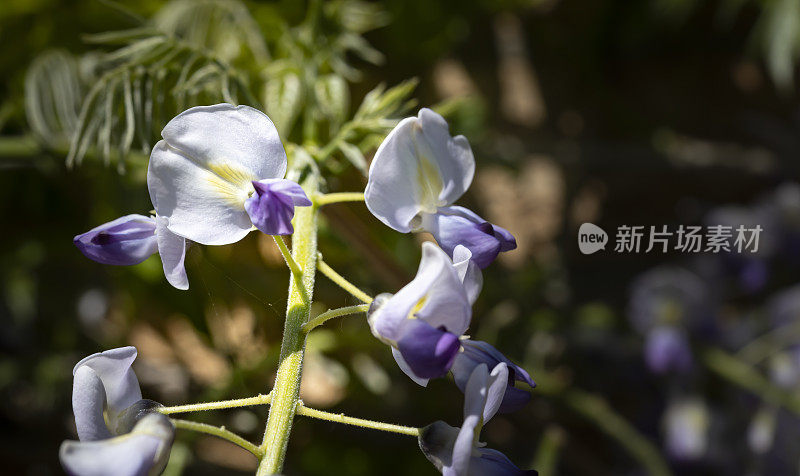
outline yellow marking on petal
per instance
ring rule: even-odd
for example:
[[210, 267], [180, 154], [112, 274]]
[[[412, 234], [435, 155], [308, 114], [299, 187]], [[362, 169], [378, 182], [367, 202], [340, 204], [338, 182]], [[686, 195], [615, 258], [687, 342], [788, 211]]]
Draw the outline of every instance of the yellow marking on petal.
[[[445, 186], [438, 169], [432, 160], [430, 147], [425, 143], [421, 143], [418, 136], [422, 133], [420, 124], [418, 122], [413, 125], [411, 134], [414, 145], [415, 155], [418, 163], [416, 180], [419, 186], [420, 194], [419, 203], [423, 211], [429, 213], [435, 213], [438, 207], [444, 204], [439, 201], [439, 196]], [[426, 140], [422, 137], [422, 141]]]
[[208, 166], [209, 173], [208, 176], [208, 181], [212, 187], [220, 196], [231, 204], [238, 207], [243, 205], [244, 201], [248, 198], [253, 188], [251, 182], [257, 179], [250, 172], [233, 164], [227, 163], [213, 163]]
[[415, 319], [417, 318], [416, 314], [423, 308], [426, 303], [428, 299], [428, 295], [426, 295], [421, 298], [409, 312], [407, 318], [408, 319]]

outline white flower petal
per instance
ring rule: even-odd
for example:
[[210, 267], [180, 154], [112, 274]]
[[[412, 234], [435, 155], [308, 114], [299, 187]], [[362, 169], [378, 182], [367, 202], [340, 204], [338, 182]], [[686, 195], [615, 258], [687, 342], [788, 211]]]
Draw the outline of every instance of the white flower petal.
[[471, 316], [471, 309], [462, 284], [458, 277], [449, 257], [433, 243], [427, 242], [422, 244], [422, 256], [417, 274], [413, 280], [394, 295], [376, 311], [370, 317], [369, 323], [375, 336], [390, 343], [399, 339], [401, 324], [414, 314], [436, 328], [443, 326], [451, 333], [461, 335], [467, 329]]
[[429, 270], [436, 273], [436, 278], [429, 286], [424, 297], [424, 301], [415, 315], [435, 328], [443, 327], [449, 332], [458, 336], [464, 334], [469, 326], [471, 319], [471, 305], [464, 286], [459, 277], [449, 257], [441, 248], [430, 242], [425, 242], [422, 247], [423, 254], [418, 275]]
[[104, 410], [106, 398], [106, 394], [101, 380], [94, 370], [87, 366], [81, 366], [75, 370], [73, 382], [72, 403], [77, 431], [80, 441], [94, 441], [109, 438], [111, 434], [104, 420]]
[[507, 364], [501, 362], [493, 368], [488, 378], [487, 385], [487, 394], [486, 403], [483, 412], [483, 424], [487, 422], [496, 414], [502, 403], [508, 383], [508, 377], [509, 373]]
[[252, 171], [243, 168], [233, 161], [220, 161], [208, 164], [199, 163], [172, 148], [164, 141], [159, 141], [152, 151], [148, 168], [148, 186], [157, 214], [169, 218], [170, 231], [196, 242], [208, 245], [220, 245], [233, 243], [240, 240], [252, 230], [252, 223], [243, 205], [252, 187], [251, 181], [259, 179]]
[[267, 115], [249, 106], [234, 106], [230, 104], [219, 104], [215, 105], [194, 107], [183, 112], [171, 120], [162, 131], [162, 136], [171, 147], [179, 150], [199, 163], [210, 164], [232, 161], [253, 174], [257, 180], [269, 178], [283, 178], [286, 172], [287, 158], [277, 130]]
[[186, 239], [170, 231], [167, 227], [169, 220], [165, 217], [158, 217], [156, 224], [156, 231], [159, 255], [160, 255], [165, 276], [168, 282], [177, 289], [185, 290], [189, 288], [188, 278], [186, 272], [184, 264], [186, 248]]
[[402, 232], [412, 231], [412, 221], [419, 212], [435, 213], [438, 207], [450, 205], [464, 193], [471, 183], [474, 172], [474, 159], [467, 140], [461, 136], [453, 138], [449, 135], [447, 123], [441, 116], [428, 109], [421, 109], [418, 116], [404, 119], [392, 130], [377, 151], [370, 167], [368, 183], [365, 192], [365, 202], [370, 211], [388, 226]]
[[138, 380], [131, 367], [138, 353], [134, 347], [128, 346], [90, 355], [77, 363], [73, 371], [74, 376], [78, 376], [78, 370], [82, 367], [87, 367], [94, 371], [102, 383], [106, 397], [106, 403], [110, 420], [114, 419], [125, 409], [142, 398]]
[[457, 245], [454, 250], [453, 255], [453, 265], [464, 286], [470, 304], [474, 304], [480, 294], [483, 284], [483, 279], [481, 270], [477, 264], [472, 259], [472, 254], [470, 250], [462, 245]]
[[489, 377], [489, 372], [486, 364], [478, 364], [474, 369], [468, 380], [464, 393], [465, 394], [464, 409], [464, 420], [466, 421], [471, 416], [482, 417], [486, 405], [487, 395], [487, 385]]
[[444, 184], [444, 188], [438, 198], [448, 206], [453, 203], [464, 194], [469, 187], [473, 179], [475, 167], [474, 157], [468, 140], [463, 136], [450, 137], [448, 124], [442, 116], [427, 108], [421, 108], [418, 114], [422, 132], [431, 148]]
[[160, 473], [165, 467], [174, 435], [174, 429], [165, 416], [152, 414], [146, 416], [138, 422], [131, 433], [100, 441], [83, 442], [65, 441], [61, 446], [59, 454], [64, 469], [70, 474], [82, 476], [104, 476], [112, 474], [116, 476], [143, 476]]

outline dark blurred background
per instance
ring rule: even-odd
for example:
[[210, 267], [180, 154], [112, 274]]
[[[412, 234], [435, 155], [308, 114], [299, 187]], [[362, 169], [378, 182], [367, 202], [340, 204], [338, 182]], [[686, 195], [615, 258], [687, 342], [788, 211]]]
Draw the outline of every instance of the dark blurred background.
[[[799, 281], [795, 230], [800, 229], [800, 193], [797, 188], [800, 125], [794, 62], [800, 50], [800, 4], [794, 0], [593, 0], [467, 1], [387, 0], [377, 3], [388, 22], [364, 36], [386, 58], [378, 67], [354, 60], [363, 74], [350, 88], [354, 106], [378, 83], [393, 85], [416, 76], [418, 105], [442, 105], [455, 131], [469, 137], [478, 161], [475, 182], [463, 202], [514, 233], [520, 246], [485, 272], [485, 288], [475, 307], [472, 335], [495, 345], [530, 371], [539, 385], [524, 411], [495, 418], [484, 430], [484, 439], [523, 468], [538, 468], [541, 474], [647, 474], [662, 469], [679, 474], [797, 474], [799, 461], [800, 365], [794, 295], [783, 292]], [[97, 0], [4, 0], [0, 6], [0, 185], [3, 206], [0, 240], [0, 449], [4, 474], [61, 474], [56, 451], [62, 440], [75, 437], [70, 405], [71, 367], [85, 355], [121, 345], [135, 345], [140, 352], [135, 368], [145, 396], [168, 405], [248, 396], [269, 391], [277, 364], [288, 274], [270, 238], [256, 232], [233, 246], [192, 248], [186, 258], [191, 290], [182, 293], [165, 284], [157, 256], [133, 267], [107, 267], [85, 259], [71, 243], [73, 236], [120, 215], [151, 209], [144, 181], [147, 154], [140, 150], [129, 159], [126, 173], [90, 157], [79, 166], [66, 167], [69, 143], [58, 142], [30, 118], [31, 66], [40, 55], [54, 48], [85, 59], [102, 47], [85, 42], [87, 34], [130, 28], [136, 17], [153, 18], [165, 2], [148, 0], [117, 5]], [[459, 425], [461, 394], [444, 378], [419, 388], [398, 370], [385, 346], [373, 338], [362, 317], [335, 320], [311, 335], [300, 396], [308, 405], [362, 417], [421, 426], [438, 419]], [[413, 276], [418, 263], [419, 237], [397, 234], [374, 219], [361, 204], [339, 204], [325, 208], [319, 245], [329, 264], [370, 293], [396, 291]], [[297, 418], [284, 471], [291, 475], [434, 474], [434, 470], [408, 438]], [[586, 257], [576, 247], [577, 226], [590, 221], [612, 233], [620, 225], [718, 224], [726, 216], [736, 224], [763, 223], [763, 252], [753, 257], [671, 253], [617, 254], [611, 249]], [[219, 439], [180, 432], [168, 474], [252, 474], [256, 461], [247, 453]], [[662, 309], [664, 301], [680, 310], [668, 325], [679, 330], [688, 346], [664, 352], [690, 354], [691, 364], [663, 370], [645, 358], [653, 324], [639, 325], [638, 309]], [[276, 23], [298, 24], [306, 14], [303, 2], [247, 2], [243, 3], [270, 46]], [[260, 439], [267, 410], [259, 407], [191, 416]], [[315, 312], [356, 303], [323, 277], [317, 279]], [[366, 182], [356, 174], [343, 174], [329, 183], [335, 191], [361, 190]], [[675, 267], [692, 274], [698, 283], [668, 274]]]

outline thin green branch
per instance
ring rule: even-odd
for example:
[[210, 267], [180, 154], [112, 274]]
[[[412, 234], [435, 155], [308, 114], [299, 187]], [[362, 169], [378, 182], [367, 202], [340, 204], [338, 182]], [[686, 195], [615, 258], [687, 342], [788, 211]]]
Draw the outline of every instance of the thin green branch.
[[222, 427], [218, 427], [208, 424], [178, 419], [170, 419], [176, 428], [188, 430], [211, 435], [224, 439], [248, 451], [258, 458], [262, 458], [264, 454], [259, 447], [240, 436]]
[[664, 476], [672, 474], [667, 464], [658, 450], [625, 419], [616, 413], [601, 397], [582, 391], [573, 389], [565, 392], [563, 396], [567, 405], [596, 425], [599, 429], [615, 439], [637, 460], [647, 469], [647, 473], [654, 476]]
[[296, 412], [297, 415], [307, 416], [312, 418], [365, 428], [407, 435], [415, 437], [419, 436], [419, 428], [392, 424], [346, 416], [342, 414], [336, 414], [314, 409], [304, 406], [302, 402], [298, 401]]
[[222, 409], [236, 408], [248, 406], [265, 405], [270, 403], [270, 394], [264, 395], [262, 394], [257, 396], [245, 398], [220, 401], [191, 404], [167, 407], [162, 407], [158, 409], [159, 413], [170, 415], [168, 414], [195, 412]]
[[672, 474], [666, 462], [657, 448], [643, 435], [623, 417], [614, 411], [602, 397], [578, 389], [570, 388], [568, 380], [561, 372], [548, 372], [540, 371], [537, 375], [537, 392], [564, 402], [564, 404], [615, 440], [626, 450], [628, 454], [642, 465], [650, 475], [666, 476]]
[[332, 281], [355, 297], [363, 302], [368, 304], [372, 302], [373, 298], [361, 290], [339, 274], [323, 261], [322, 255], [320, 253], [317, 260], [317, 269]]
[[360, 202], [364, 201], [364, 193], [360, 192], [341, 192], [339, 193], [335, 193], [321, 194], [313, 197], [313, 201], [317, 206], [321, 206], [335, 203], [346, 202]]
[[758, 337], [739, 350], [736, 355], [740, 358], [752, 364], [756, 364], [781, 351], [787, 346], [796, 342], [800, 336], [800, 322], [779, 327]]
[[773, 405], [780, 406], [795, 414], [800, 416], [800, 396], [786, 391], [776, 386], [750, 365], [738, 358], [718, 349], [708, 349], [702, 356], [702, 360], [708, 368], [730, 382], [744, 389], [748, 390], [759, 397], [765, 402]]
[[273, 238], [287, 265], [292, 273], [299, 276], [302, 276], [302, 271], [297, 263], [292, 256], [290, 251], [287, 246], [283, 237], [279, 235], [273, 235]]
[[349, 306], [330, 310], [322, 313], [303, 325], [302, 330], [307, 333], [309, 332], [318, 326], [329, 320], [337, 317], [366, 312], [369, 308], [370, 304], [363, 304], [359, 305]]

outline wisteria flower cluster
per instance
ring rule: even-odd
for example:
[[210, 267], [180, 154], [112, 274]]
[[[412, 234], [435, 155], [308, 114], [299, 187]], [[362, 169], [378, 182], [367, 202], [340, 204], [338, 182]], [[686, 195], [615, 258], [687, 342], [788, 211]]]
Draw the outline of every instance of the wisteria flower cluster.
[[[421, 429], [400, 426], [397, 431], [417, 436], [423, 453], [444, 475], [531, 474], [536, 472], [520, 470], [499, 451], [487, 449], [479, 439], [481, 429], [496, 413], [520, 410], [529, 400], [531, 395], [516, 384], [536, 385], [528, 373], [488, 343], [472, 340], [466, 335], [472, 320], [472, 307], [483, 286], [482, 271], [501, 253], [516, 248], [515, 238], [505, 229], [488, 223], [472, 211], [452, 204], [469, 188], [476, 164], [468, 141], [463, 136], [451, 137], [445, 119], [430, 109], [420, 109], [418, 116], [401, 120], [376, 151], [363, 198], [369, 210], [382, 222], [400, 232], [429, 231], [437, 242], [424, 242], [417, 276], [396, 293], [362, 297], [372, 335], [388, 345], [400, 369], [419, 385], [450, 374], [465, 396], [464, 421], [459, 429], [440, 421]], [[184, 263], [188, 244], [223, 245], [238, 242], [254, 229], [275, 237], [304, 300], [310, 298], [304, 284], [310, 270], [303, 269], [298, 244], [291, 255], [280, 236], [294, 234], [295, 207], [309, 207], [316, 214], [315, 191], [307, 192], [300, 184], [286, 179], [287, 157], [275, 126], [265, 114], [248, 106], [218, 105], [191, 108], [171, 120], [162, 131], [163, 139], [153, 146], [147, 173], [147, 184], [155, 216], [126, 215], [75, 237], [74, 244], [90, 259], [110, 265], [133, 265], [158, 252], [168, 281], [177, 289], [189, 289]], [[176, 429], [165, 414], [172, 411], [142, 398], [131, 366], [137, 350], [127, 347], [89, 356], [75, 367], [73, 403], [80, 442], [66, 442], [61, 451], [62, 464], [71, 473], [81, 475], [106, 474], [114, 461], [115, 474], [145, 474], [162, 471]], [[273, 433], [270, 421], [283, 408], [290, 425], [292, 416], [309, 412], [297, 398], [297, 388], [281, 373], [301, 371], [287, 359], [281, 362], [272, 398], [256, 403], [272, 403], [264, 443], [252, 451], [265, 462], [275, 450], [269, 442], [285, 446], [289, 430]], [[307, 333], [328, 318], [324, 314], [308, 322], [307, 309], [300, 330]], [[347, 289], [355, 287], [339, 275], [319, 269]]]

